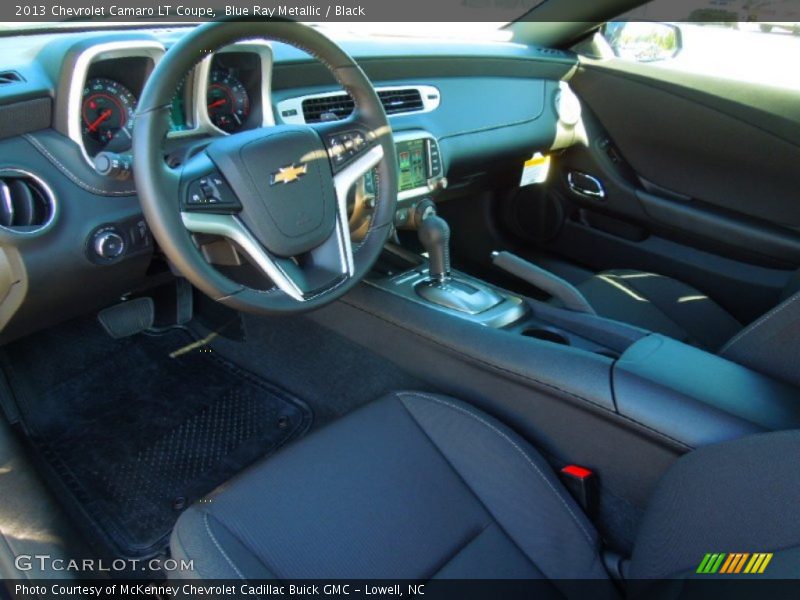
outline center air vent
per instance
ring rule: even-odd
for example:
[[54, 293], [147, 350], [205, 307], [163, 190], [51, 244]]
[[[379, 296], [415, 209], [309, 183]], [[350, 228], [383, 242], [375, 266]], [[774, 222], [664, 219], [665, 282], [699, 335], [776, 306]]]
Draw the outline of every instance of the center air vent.
[[303, 113], [306, 123], [313, 123], [323, 121], [330, 121], [343, 119], [349, 116], [354, 110], [354, 102], [348, 94], [338, 94], [336, 95], [305, 99], [302, 104]]
[[53, 219], [56, 207], [54, 197], [48, 186], [37, 177], [29, 173], [14, 169], [0, 169], [0, 226], [19, 233], [31, 233], [46, 227]]
[[378, 95], [383, 105], [387, 115], [420, 111], [424, 107], [419, 90], [412, 88], [395, 90], [379, 91]]
[[[438, 106], [439, 98], [438, 90], [426, 86], [422, 87], [394, 88], [384, 88], [376, 90], [388, 116], [432, 110]], [[339, 120], [347, 117], [354, 111], [354, 101], [346, 92], [322, 96], [314, 96], [303, 98], [301, 104], [303, 116], [305, 123], [310, 123]], [[281, 110], [282, 117], [292, 116], [292, 108], [287, 111]]]

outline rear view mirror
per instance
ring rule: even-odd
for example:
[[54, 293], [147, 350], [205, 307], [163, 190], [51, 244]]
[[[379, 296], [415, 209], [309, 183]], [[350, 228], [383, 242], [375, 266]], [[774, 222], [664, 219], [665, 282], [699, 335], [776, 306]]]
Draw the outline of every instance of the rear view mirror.
[[650, 62], [666, 60], [674, 57], [680, 52], [682, 44], [681, 32], [678, 26], [672, 24], [653, 22], [610, 22], [603, 26], [602, 34], [614, 52], [617, 57], [640, 62]]

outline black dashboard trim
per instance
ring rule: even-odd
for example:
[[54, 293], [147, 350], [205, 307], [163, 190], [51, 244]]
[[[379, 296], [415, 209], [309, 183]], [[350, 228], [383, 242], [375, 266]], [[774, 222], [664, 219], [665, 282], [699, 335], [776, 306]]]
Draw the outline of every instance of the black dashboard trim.
[[43, 97], [13, 103], [0, 106], [0, 139], [14, 137], [49, 127], [52, 119], [53, 104], [51, 98]]
[[[33, 134], [25, 134], [23, 137], [54, 166], [74, 183], [83, 189], [93, 194], [103, 196], [132, 196], [136, 194], [136, 188], [123, 186], [98, 175], [90, 169], [83, 160], [82, 155], [74, 143], [67, 138], [60, 136], [51, 131], [43, 131], [37, 134], [47, 139], [47, 145], [41, 141]], [[48, 145], [55, 146], [65, 146], [69, 143], [74, 147], [74, 152], [70, 153], [66, 151], [58, 153], [64, 160], [60, 160], [48, 149]], [[94, 184], [87, 181], [89, 175], [98, 181]], [[79, 173], [79, 169], [86, 172], [87, 176], [84, 180]], [[65, 164], [65, 162], [75, 163], [75, 167], [71, 168]], [[75, 154], [75, 160], [70, 159], [71, 154]]]
[[[530, 78], [559, 80], [568, 78], [578, 64], [529, 58], [467, 57], [441, 57], [413, 56], [403, 60], [396, 58], [357, 58], [360, 66], [373, 81], [443, 78], [458, 77], [483, 77]], [[330, 86], [335, 84], [320, 65], [310, 61], [302, 62], [280, 62], [276, 59], [273, 70], [273, 90], [282, 90], [315, 86]]]

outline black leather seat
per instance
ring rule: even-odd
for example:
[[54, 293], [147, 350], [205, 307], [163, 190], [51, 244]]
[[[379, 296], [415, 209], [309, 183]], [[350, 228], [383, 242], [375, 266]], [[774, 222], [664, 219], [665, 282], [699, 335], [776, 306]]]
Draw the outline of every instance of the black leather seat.
[[[569, 593], [570, 579], [607, 579], [596, 531], [544, 461], [531, 446], [499, 422], [461, 402], [446, 397], [403, 392], [379, 400], [317, 432], [249, 470], [182, 514], [170, 540], [173, 557], [194, 560], [194, 569], [181, 576], [221, 579], [436, 578], [548, 578], [560, 593]], [[679, 461], [666, 479], [643, 526], [632, 564], [633, 576], [660, 577], [693, 571], [706, 551], [773, 551], [800, 543], [800, 518], [794, 502], [800, 495], [800, 478], [781, 476], [794, 471], [800, 438], [795, 432], [763, 435], [697, 451]], [[797, 575], [797, 560], [790, 560], [780, 573]], [[608, 582], [606, 595], [616, 596], [615, 588]], [[751, 468], [740, 470], [743, 458]]]
[[[611, 270], [596, 274], [577, 287], [595, 311], [602, 316], [627, 323], [692, 344], [713, 352], [724, 352], [734, 340], [745, 334], [749, 335], [767, 318], [772, 319], [772, 314], [781, 312], [782, 326], [790, 325], [795, 315], [788, 316], [782, 307], [791, 304], [800, 297], [800, 270], [791, 278], [779, 298], [780, 304], [744, 329], [741, 323], [712, 299], [688, 284], [672, 278], [654, 273], [631, 270]], [[759, 335], [759, 343], [767, 342]]]
[[597, 313], [602, 316], [634, 325], [712, 351], [717, 351], [730, 339], [742, 329], [742, 324], [709, 297], [683, 282], [659, 274], [630, 270], [614, 270], [599, 273], [577, 286]]
[[792, 277], [780, 296], [778, 305], [745, 327], [711, 298], [683, 282], [659, 274], [630, 270], [613, 270], [597, 274], [576, 287], [584, 296], [591, 307], [601, 316], [637, 326], [701, 348], [760, 372], [800, 386], [800, 271]]

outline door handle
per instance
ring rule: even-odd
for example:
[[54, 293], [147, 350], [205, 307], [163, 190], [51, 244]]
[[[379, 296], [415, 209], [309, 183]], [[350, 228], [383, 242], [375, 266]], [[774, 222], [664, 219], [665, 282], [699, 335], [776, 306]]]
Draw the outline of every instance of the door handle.
[[567, 182], [570, 190], [579, 195], [593, 199], [605, 199], [606, 193], [603, 184], [599, 179], [591, 175], [577, 171], [570, 171], [567, 175]]

